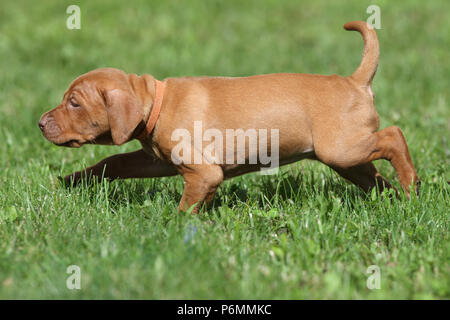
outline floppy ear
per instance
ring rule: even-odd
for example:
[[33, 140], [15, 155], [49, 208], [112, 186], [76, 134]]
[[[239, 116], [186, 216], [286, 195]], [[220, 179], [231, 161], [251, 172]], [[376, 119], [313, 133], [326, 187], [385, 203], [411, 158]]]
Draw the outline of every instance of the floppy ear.
[[133, 132], [141, 121], [143, 120], [143, 109], [141, 104], [135, 95], [131, 91], [127, 91], [120, 89], [108, 90], [104, 95], [105, 99], [107, 112], [110, 129], [113, 142], [117, 145], [121, 145], [129, 140]]

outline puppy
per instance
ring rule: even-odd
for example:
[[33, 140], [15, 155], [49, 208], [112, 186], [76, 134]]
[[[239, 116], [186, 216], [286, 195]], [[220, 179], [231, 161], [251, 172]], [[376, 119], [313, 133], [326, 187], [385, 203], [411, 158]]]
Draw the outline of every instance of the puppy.
[[418, 192], [419, 182], [402, 131], [394, 126], [379, 130], [379, 118], [375, 109], [371, 84], [378, 65], [379, 45], [375, 31], [366, 22], [356, 21], [345, 24], [344, 29], [360, 31], [364, 40], [364, 49], [361, 64], [351, 76], [299, 74], [271, 74], [237, 78], [221, 77], [195, 77], [169, 78], [159, 81], [150, 75], [139, 76], [110, 68], [97, 69], [75, 79], [64, 94], [61, 104], [43, 115], [38, 125], [46, 139], [59, 146], [79, 147], [85, 144], [108, 144], [121, 145], [133, 139], [140, 140], [143, 149], [133, 152], [111, 156], [88, 168], [65, 177], [65, 182], [77, 184], [84, 177], [115, 179], [155, 177], [183, 175], [185, 185], [179, 209], [185, 211], [191, 208], [196, 212], [200, 204], [210, 202], [222, 180], [267, 167], [269, 159], [278, 166], [294, 162], [305, 158], [318, 160], [332, 168], [340, 175], [367, 192], [376, 187], [381, 189], [393, 187], [378, 172], [371, 162], [378, 159], [389, 160], [397, 172], [402, 188], [409, 198], [410, 185]]

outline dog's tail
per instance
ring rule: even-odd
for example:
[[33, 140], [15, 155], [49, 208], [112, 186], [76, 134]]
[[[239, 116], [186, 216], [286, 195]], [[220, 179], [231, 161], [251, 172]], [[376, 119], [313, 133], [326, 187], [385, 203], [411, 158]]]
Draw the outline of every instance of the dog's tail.
[[362, 34], [364, 41], [364, 48], [361, 62], [359, 66], [356, 70], [351, 76], [354, 80], [362, 85], [370, 85], [377, 69], [379, 56], [379, 45], [376, 33], [372, 26], [367, 23], [363, 21], [353, 21], [345, 24], [344, 27], [347, 30], [354, 30], [358, 31]]

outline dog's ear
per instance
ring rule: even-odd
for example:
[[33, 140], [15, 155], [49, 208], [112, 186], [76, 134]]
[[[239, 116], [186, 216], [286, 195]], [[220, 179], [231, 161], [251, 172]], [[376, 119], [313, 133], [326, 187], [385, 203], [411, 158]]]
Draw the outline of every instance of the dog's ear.
[[104, 93], [104, 95], [110, 129], [113, 142], [117, 145], [121, 145], [128, 141], [131, 137], [138, 124], [143, 120], [143, 109], [141, 104], [134, 93], [130, 90], [114, 89]]

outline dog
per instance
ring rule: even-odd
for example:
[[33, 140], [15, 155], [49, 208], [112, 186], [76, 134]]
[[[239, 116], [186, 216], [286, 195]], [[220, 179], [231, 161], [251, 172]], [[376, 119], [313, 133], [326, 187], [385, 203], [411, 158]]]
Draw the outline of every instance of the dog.
[[[180, 147], [173, 133], [181, 129], [192, 136], [195, 130], [194, 125], [200, 123], [202, 128], [220, 135], [232, 129], [246, 133], [277, 129], [277, 136], [269, 138], [263, 146], [272, 153], [275, 145], [280, 166], [303, 159], [315, 159], [329, 166], [343, 177], [367, 192], [374, 188], [394, 188], [380, 174], [371, 162], [378, 159], [389, 160], [397, 173], [401, 186], [409, 199], [411, 186], [418, 193], [420, 180], [417, 175], [402, 131], [396, 125], [379, 130], [379, 117], [374, 106], [374, 97], [371, 86], [378, 65], [379, 47], [376, 31], [364, 21], [353, 21], [345, 24], [344, 29], [359, 31], [365, 40], [361, 63], [351, 76], [302, 74], [270, 74], [236, 78], [228, 77], [195, 77], [167, 78], [161, 81], [148, 74], [140, 76], [111, 68], [96, 69], [75, 79], [64, 94], [61, 104], [41, 117], [39, 127], [46, 139], [59, 146], [79, 147], [85, 144], [107, 144], [120, 145], [137, 138], [142, 146], [142, 150], [111, 156], [84, 170], [72, 173], [64, 178], [65, 183], [77, 184], [85, 178], [114, 179], [162, 177], [182, 174], [185, 184], [178, 210], [197, 212], [201, 204], [210, 203], [218, 187], [225, 179], [261, 169], [265, 166], [259, 159], [250, 163], [254, 155], [247, 144], [239, 150], [217, 144], [214, 154], [206, 152], [207, 147], [191, 142], [182, 142], [183, 152], [174, 156], [174, 149]], [[239, 153], [245, 159], [244, 163], [235, 160]]]

